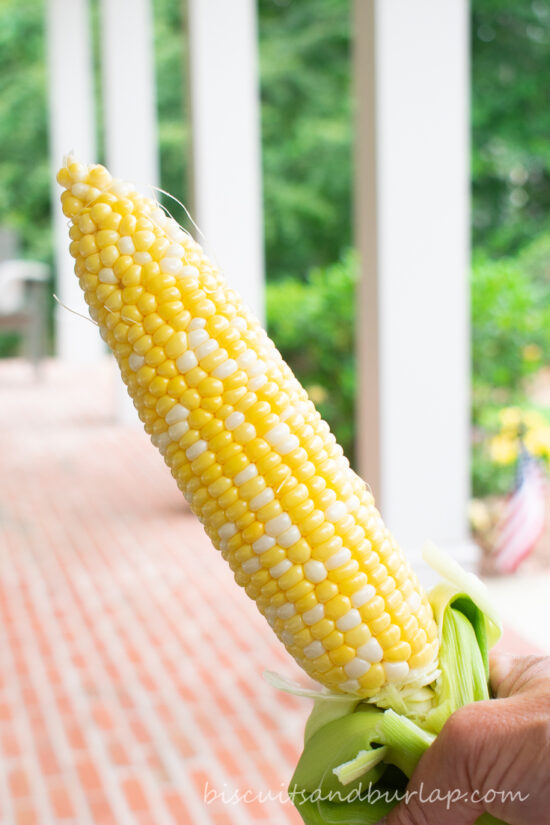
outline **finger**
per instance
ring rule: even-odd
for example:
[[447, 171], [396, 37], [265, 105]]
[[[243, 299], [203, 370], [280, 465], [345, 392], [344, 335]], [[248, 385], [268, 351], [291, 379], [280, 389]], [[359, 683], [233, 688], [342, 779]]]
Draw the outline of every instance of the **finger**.
[[512, 673], [516, 667], [519, 661], [518, 657], [508, 653], [499, 653], [493, 652], [490, 658], [490, 674], [491, 686], [495, 696], [503, 697], [509, 695], [505, 688], [504, 683]]

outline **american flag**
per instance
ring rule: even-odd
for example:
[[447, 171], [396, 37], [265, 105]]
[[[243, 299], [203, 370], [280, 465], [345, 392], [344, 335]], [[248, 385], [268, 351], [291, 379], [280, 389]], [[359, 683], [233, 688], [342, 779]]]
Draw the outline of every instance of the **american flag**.
[[545, 526], [547, 481], [540, 464], [522, 444], [519, 454], [515, 489], [506, 502], [504, 511], [497, 529], [497, 536], [493, 553], [494, 566], [497, 571], [504, 574], [514, 572], [535, 546], [542, 534]]

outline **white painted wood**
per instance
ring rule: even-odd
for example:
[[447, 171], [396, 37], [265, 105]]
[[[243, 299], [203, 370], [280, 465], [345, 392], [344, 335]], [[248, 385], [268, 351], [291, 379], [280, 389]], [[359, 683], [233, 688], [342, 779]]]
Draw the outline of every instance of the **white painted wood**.
[[[149, 196], [157, 195], [148, 185], [159, 186], [159, 169], [152, 9], [150, 0], [101, 0], [101, 13], [102, 90], [105, 130], [106, 165], [114, 176], [136, 183], [139, 189]], [[124, 422], [137, 422], [136, 412], [123, 384], [120, 382], [116, 400], [116, 418]]]
[[[95, 161], [95, 136], [92, 82], [92, 67], [88, 0], [48, 0], [46, 7], [50, 141], [52, 176], [52, 194], [55, 252], [56, 294], [65, 305], [87, 316], [88, 312], [74, 270], [74, 262], [68, 251], [69, 244], [67, 222], [60, 205], [61, 188], [55, 181], [55, 175], [67, 153], [72, 152], [83, 162]], [[73, 362], [92, 362], [104, 357], [104, 345], [94, 325], [58, 306], [55, 311], [56, 327], [56, 353], [62, 360]]]
[[204, 236], [207, 250], [224, 272], [231, 286], [239, 292], [258, 317], [263, 318], [264, 292], [263, 231], [262, 213], [259, 108], [259, 89], [256, 5], [254, 0], [188, 0], [189, 60], [192, 118], [193, 197], [192, 202], [194, 217]]
[[359, 308], [358, 362], [359, 366], [358, 428], [360, 470], [373, 487], [387, 523], [414, 557], [428, 538], [452, 548], [465, 545], [467, 533], [466, 506], [469, 487], [469, 358], [468, 281], [469, 253], [468, 133], [469, 129], [468, 3], [464, 0], [355, 0], [355, 82], [357, 97], [356, 188], [356, 236], [362, 262]]

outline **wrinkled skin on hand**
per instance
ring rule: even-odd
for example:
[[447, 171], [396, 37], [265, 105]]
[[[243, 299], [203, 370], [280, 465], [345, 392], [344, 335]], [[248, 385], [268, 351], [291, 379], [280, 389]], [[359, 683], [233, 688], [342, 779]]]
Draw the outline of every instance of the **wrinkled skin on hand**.
[[[450, 717], [434, 743], [421, 759], [407, 789], [415, 794], [392, 811], [388, 819], [388, 825], [472, 825], [485, 812], [511, 825], [550, 825], [550, 658], [527, 657], [517, 658], [503, 654], [493, 654], [491, 661], [491, 683], [496, 700], [480, 702], [463, 707]], [[493, 791], [520, 792], [525, 801], [502, 800], [501, 795], [494, 797]], [[436, 802], [426, 801], [430, 794], [444, 798]], [[465, 797], [457, 800], [459, 790]]]

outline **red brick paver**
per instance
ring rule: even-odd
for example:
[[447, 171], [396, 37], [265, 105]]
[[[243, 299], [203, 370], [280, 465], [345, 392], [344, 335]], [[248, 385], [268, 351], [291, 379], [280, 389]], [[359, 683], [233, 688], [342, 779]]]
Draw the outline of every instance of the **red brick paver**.
[[[110, 361], [99, 368], [72, 368], [49, 362], [39, 384], [24, 361], [0, 362], [0, 825], [246, 825], [263, 822], [279, 825], [302, 822], [288, 802], [255, 802], [257, 793], [283, 794], [298, 755], [308, 702], [280, 695], [263, 682], [262, 671], [268, 667], [296, 678], [298, 671], [203, 534], [202, 527], [189, 511], [159, 455], [139, 428], [116, 426], [110, 418], [116, 402], [115, 378]], [[248, 792], [251, 802], [224, 802], [237, 792]]]

